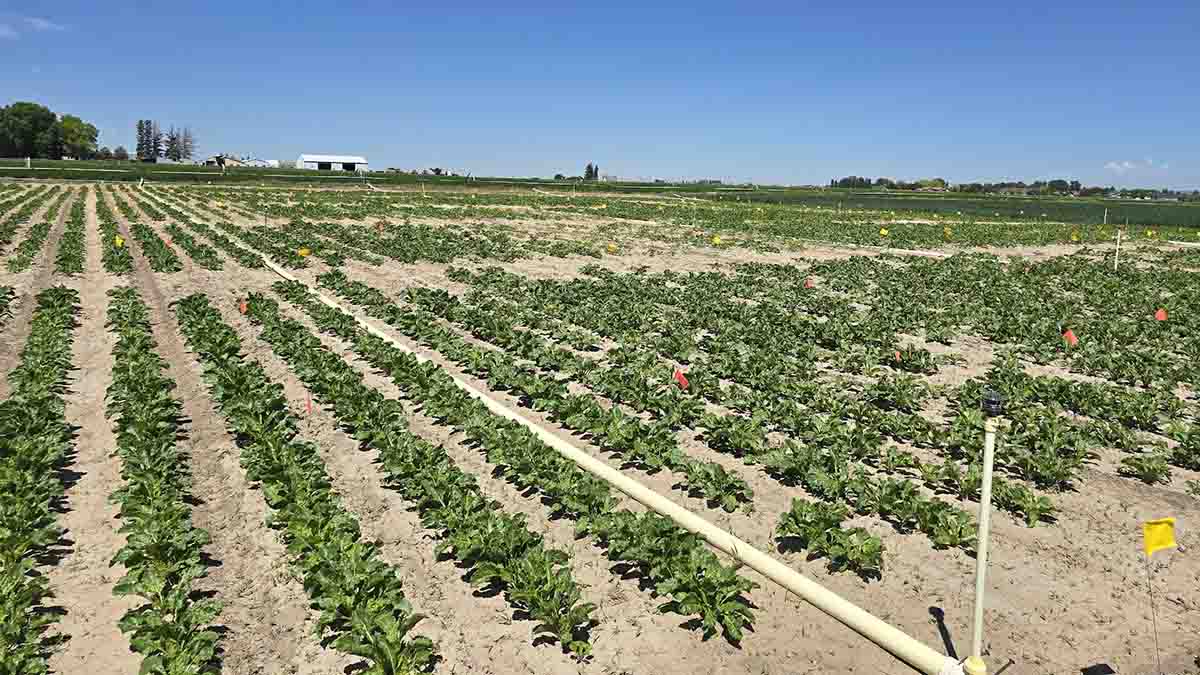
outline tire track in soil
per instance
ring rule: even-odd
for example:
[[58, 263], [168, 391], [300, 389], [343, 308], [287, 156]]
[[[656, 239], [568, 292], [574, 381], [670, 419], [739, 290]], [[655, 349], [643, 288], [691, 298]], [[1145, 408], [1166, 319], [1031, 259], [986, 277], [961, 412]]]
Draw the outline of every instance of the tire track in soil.
[[333, 650], [322, 648], [313, 637], [316, 619], [300, 581], [292, 574], [284, 545], [266, 524], [270, 511], [257, 486], [250, 483], [240, 465], [240, 450], [230, 436], [204, 385], [202, 367], [186, 347], [169, 303], [190, 292], [196, 278], [206, 276], [184, 252], [177, 252], [185, 269], [160, 281], [152, 272], [137, 243], [129, 234], [129, 223], [111, 202], [119, 229], [133, 255], [135, 277], [149, 312], [159, 355], [166, 360], [177, 385], [175, 396], [182, 401], [187, 435], [183, 446], [191, 464], [193, 496], [198, 500], [192, 511], [194, 525], [208, 531], [212, 542], [204, 549], [217, 564], [197, 584], [197, 590], [214, 593], [224, 607], [217, 620], [224, 634], [221, 642], [223, 671], [240, 674], [281, 673], [339, 673], [350, 661]]
[[121, 484], [119, 459], [112, 455], [117, 443], [105, 413], [105, 396], [112, 379], [112, 350], [117, 339], [106, 327], [107, 291], [119, 285], [117, 279], [102, 268], [100, 237], [93, 196], [86, 202], [85, 274], [64, 283], [80, 291], [82, 312], [73, 351], [73, 362], [79, 368], [66, 406], [66, 419], [79, 428], [75, 443], [76, 452], [73, 470], [80, 476], [66, 491], [67, 512], [59, 518], [73, 544], [67, 556], [46, 574], [61, 606], [67, 611], [54, 630], [71, 638], [64, 648], [51, 658], [50, 664], [56, 672], [136, 672], [142, 657], [129, 649], [130, 645], [117, 624], [125, 611], [138, 605], [137, 598], [113, 596], [113, 586], [127, 571], [121, 564], [110, 566], [109, 561], [126, 540], [119, 530], [118, 506], [109, 502], [108, 495]]
[[[0, 400], [7, 398], [10, 392], [6, 377], [19, 361], [19, 354], [31, 329], [30, 322], [34, 308], [34, 296], [46, 287], [53, 272], [53, 262], [69, 210], [76, 196], [69, 198], [60, 211], [54, 225], [43, 243], [41, 254], [26, 271], [19, 273], [8, 272], [6, 266], [0, 265], [0, 285], [11, 285], [17, 295], [10, 309], [12, 313], [0, 331]], [[49, 202], [36, 210], [25, 230], [44, 219], [50, 206]], [[7, 261], [10, 251], [0, 256], [0, 260]], [[12, 246], [19, 245], [19, 236]]]

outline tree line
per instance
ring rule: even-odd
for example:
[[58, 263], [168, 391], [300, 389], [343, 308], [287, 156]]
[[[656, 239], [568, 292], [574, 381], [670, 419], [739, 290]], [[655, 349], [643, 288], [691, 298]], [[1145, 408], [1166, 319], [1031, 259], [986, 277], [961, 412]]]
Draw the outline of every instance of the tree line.
[[193, 158], [195, 150], [195, 137], [189, 126], [178, 129], [172, 125], [164, 134], [157, 121], [147, 119], [137, 121], [137, 143], [136, 150], [138, 159], [142, 161], [155, 161], [159, 158], [166, 158], [175, 161], [180, 161]]
[[78, 159], [92, 159], [98, 155], [97, 145], [99, 133], [96, 127], [75, 115], [55, 113], [45, 106], [33, 102], [19, 101], [0, 108], [0, 157], [24, 157], [46, 159], [60, 159], [66, 156]]
[[590, 162], [585, 166], [585, 170], [582, 176], [567, 176], [561, 173], [554, 176], [554, 180], [571, 180], [598, 181], [600, 178], [600, 172], [599, 165], [592, 162]]

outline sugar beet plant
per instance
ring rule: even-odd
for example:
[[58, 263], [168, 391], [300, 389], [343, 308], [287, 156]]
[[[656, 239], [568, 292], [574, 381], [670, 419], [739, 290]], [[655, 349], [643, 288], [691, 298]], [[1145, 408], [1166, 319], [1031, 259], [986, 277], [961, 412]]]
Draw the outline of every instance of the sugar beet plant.
[[119, 231], [116, 219], [102, 193], [97, 195], [96, 204], [96, 211], [101, 235], [102, 255], [102, 263], [104, 268], [108, 273], [120, 276], [128, 275], [133, 269], [133, 261], [128, 247]]
[[316, 632], [336, 649], [367, 659], [372, 675], [391, 675], [429, 670], [436, 659], [434, 647], [429, 639], [409, 634], [421, 619], [404, 596], [399, 574], [379, 557], [379, 542], [363, 541], [357, 520], [339, 504], [316, 446], [299, 439], [298, 419], [290, 413], [281, 385], [270, 380], [259, 363], [242, 357], [240, 340], [203, 294], [193, 294], [172, 303], [187, 343], [203, 365], [210, 392], [242, 450], [242, 463], [250, 480], [261, 482], [264, 497], [272, 511], [270, 524], [281, 531], [292, 564], [314, 606], [320, 609]]
[[[182, 211], [163, 203], [144, 189], [134, 194], [141, 200], [153, 201], [159, 208], [170, 216], [180, 225], [208, 240], [243, 266], [249, 268], [258, 269], [263, 267], [261, 256], [255, 254], [240, 246], [224, 235], [206, 224], [198, 222]], [[197, 257], [189, 251], [190, 256]]]
[[110, 497], [118, 505], [126, 542], [113, 558], [112, 564], [122, 564], [128, 572], [114, 587], [115, 595], [139, 597], [144, 603], [125, 612], [119, 626], [129, 637], [132, 648], [144, 657], [139, 673], [159, 675], [218, 673], [216, 662], [219, 635], [209, 627], [222, 608], [216, 601], [196, 597], [195, 582], [207, 574], [207, 563], [202, 559], [204, 546], [209, 542], [208, 532], [192, 525], [187, 460], [176, 445], [183, 436], [180, 401], [171, 395], [176, 383], [166, 374], [167, 363], [157, 354], [146, 307], [134, 288], [124, 287], [109, 291], [108, 328], [118, 336], [113, 351], [113, 379], [106, 396], [108, 417], [113, 420], [123, 483]]
[[[65, 227], [60, 241], [55, 263], [56, 272], [67, 275], [74, 275], [83, 273], [85, 254], [85, 221], [84, 208], [85, 196], [81, 195], [75, 199], [66, 221]], [[92, 192], [90, 186], [84, 194]]]
[[60, 189], [58, 186], [31, 190], [9, 200], [3, 205], [7, 208], [20, 205], [16, 210], [0, 221], [0, 252], [12, 243], [20, 227], [29, 222], [34, 212], [48, 200], [56, 197]]
[[[558, 640], [581, 659], [592, 651], [586, 637], [594, 605], [582, 602], [580, 587], [571, 575], [567, 553], [546, 547], [541, 536], [529, 532], [522, 517], [503, 512], [498, 503], [485, 499], [473, 477], [462, 472], [442, 449], [408, 432], [402, 404], [365, 385], [360, 375], [340, 356], [330, 351], [301, 323], [280, 317], [276, 301], [253, 293], [247, 303], [252, 321], [263, 326], [261, 337], [289, 364], [321, 402], [326, 402], [342, 426], [351, 432], [363, 446], [377, 451], [391, 487], [395, 488], [421, 512], [422, 523], [440, 534], [439, 554], [455, 557], [468, 571], [470, 582], [484, 589], [503, 590], [509, 603], [538, 622], [535, 632]], [[282, 283], [276, 287], [281, 293], [294, 294], [305, 291]]]
[[285, 295], [311, 315], [319, 327], [350, 343], [361, 357], [384, 372], [434, 419], [462, 430], [468, 440], [477, 445], [499, 473], [518, 488], [541, 495], [555, 516], [575, 520], [577, 535], [592, 537], [610, 560], [628, 565], [642, 575], [656, 594], [670, 598], [659, 610], [696, 616], [706, 639], [722, 630], [729, 641], [738, 642], [754, 615], [744, 595], [757, 585], [739, 576], [734, 568], [722, 564], [699, 536], [685, 531], [655, 512], [636, 513], [615, 507], [617, 503], [607, 484], [589, 475], [543, 443], [524, 426], [492, 414], [484, 404], [457, 387], [448, 373], [433, 363], [425, 362], [362, 330], [349, 315], [329, 307], [306, 295], [303, 288], [294, 288]]
[[73, 434], [65, 419], [65, 394], [72, 355], [72, 339], [79, 307], [78, 292], [59, 286], [37, 294], [30, 332], [17, 367], [8, 375], [11, 391], [9, 398], [0, 403], [0, 673], [28, 674], [49, 673], [47, 660], [58, 640], [45, 635], [48, 628], [59, 616], [46, 602], [53, 595], [45, 577], [37, 567], [55, 560], [62, 530], [55, 522], [65, 492], [59, 476], [72, 442]]
[[6, 265], [10, 272], [19, 272], [28, 269], [33, 263], [34, 259], [41, 250], [50, 231], [55, 225], [60, 211], [66, 201], [72, 197], [74, 190], [63, 190], [60, 195], [53, 202], [42, 219], [30, 227], [25, 238], [17, 247]]

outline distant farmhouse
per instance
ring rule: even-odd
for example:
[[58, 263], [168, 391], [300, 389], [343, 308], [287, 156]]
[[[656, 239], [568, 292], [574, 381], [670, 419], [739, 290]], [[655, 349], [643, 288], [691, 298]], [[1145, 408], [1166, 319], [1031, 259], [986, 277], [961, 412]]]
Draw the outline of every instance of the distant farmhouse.
[[354, 156], [307, 154], [301, 154], [295, 165], [296, 169], [309, 169], [323, 171], [344, 171], [351, 172], [368, 170], [368, 163], [366, 157]]

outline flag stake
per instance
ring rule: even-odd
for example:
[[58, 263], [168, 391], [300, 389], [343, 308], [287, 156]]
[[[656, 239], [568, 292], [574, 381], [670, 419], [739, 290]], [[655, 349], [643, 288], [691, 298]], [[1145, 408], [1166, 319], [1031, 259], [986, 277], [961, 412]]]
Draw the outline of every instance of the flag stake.
[[1155, 604], [1154, 602], [1152, 580], [1150, 562], [1150, 557], [1148, 554], [1145, 559], [1146, 561], [1146, 567], [1148, 587], [1152, 617], [1152, 623], [1156, 656], [1157, 669], [1156, 673], [1162, 673], [1161, 657], [1159, 646], [1159, 639], [1157, 625]]

